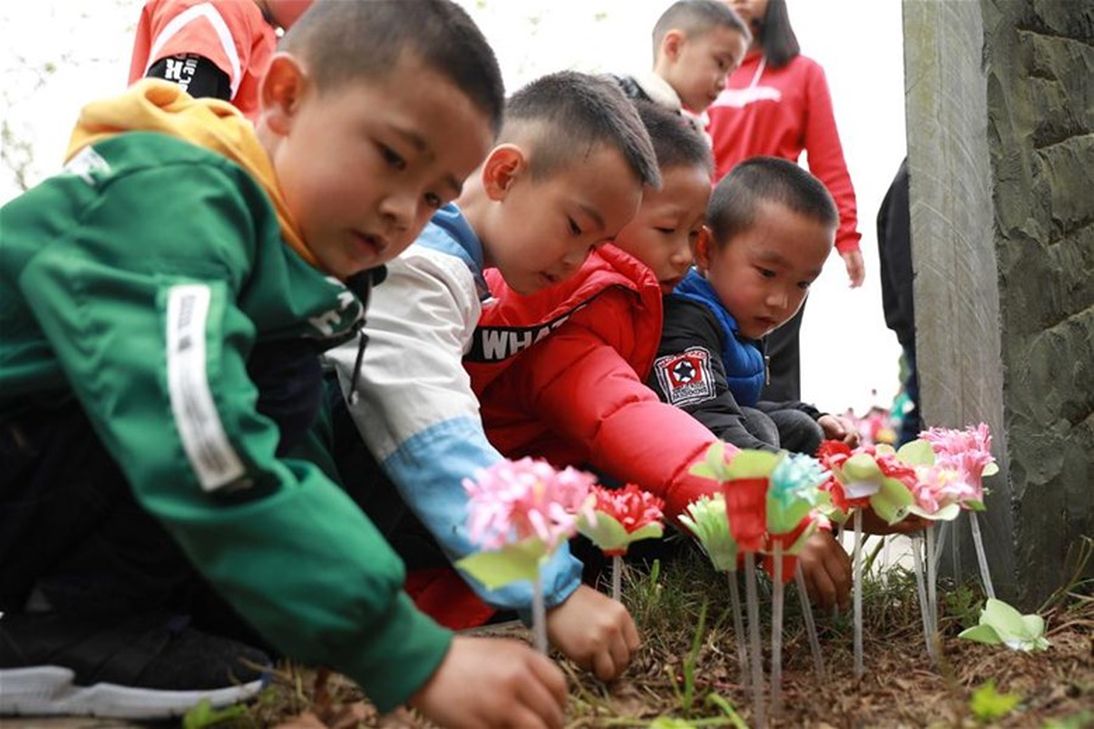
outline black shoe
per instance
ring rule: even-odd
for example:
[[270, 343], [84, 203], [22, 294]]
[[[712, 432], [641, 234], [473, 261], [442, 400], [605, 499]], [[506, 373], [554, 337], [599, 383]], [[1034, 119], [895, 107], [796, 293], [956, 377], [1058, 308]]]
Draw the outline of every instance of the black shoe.
[[178, 716], [205, 699], [218, 708], [248, 699], [262, 689], [269, 660], [264, 653], [237, 642], [207, 634], [188, 626], [189, 618], [161, 614], [139, 616], [109, 624], [87, 621], [53, 613], [8, 614], [0, 617], [0, 715], [86, 715], [133, 719], [157, 719]]

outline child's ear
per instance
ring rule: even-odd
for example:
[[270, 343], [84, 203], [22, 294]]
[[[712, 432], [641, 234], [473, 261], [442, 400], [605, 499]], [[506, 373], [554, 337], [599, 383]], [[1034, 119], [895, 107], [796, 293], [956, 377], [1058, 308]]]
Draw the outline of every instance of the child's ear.
[[293, 119], [300, 106], [308, 85], [309, 79], [297, 59], [286, 53], [276, 53], [272, 59], [260, 86], [261, 119], [270, 130], [279, 135], [286, 135], [291, 127]]
[[522, 150], [514, 144], [503, 144], [496, 147], [491, 151], [483, 165], [482, 180], [484, 189], [490, 199], [496, 201], [503, 200], [508, 194], [516, 180], [520, 176], [527, 170], [528, 165], [527, 160]]
[[686, 41], [686, 36], [682, 30], [673, 29], [668, 31], [663, 38], [661, 44], [661, 54], [668, 60], [672, 62], [676, 62], [680, 55], [683, 46]]
[[710, 229], [707, 225], [703, 225], [700, 230], [695, 242], [693, 250], [693, 256], [696, 266], [702, 271], [709, 270], [713, 241], [713, 237]]

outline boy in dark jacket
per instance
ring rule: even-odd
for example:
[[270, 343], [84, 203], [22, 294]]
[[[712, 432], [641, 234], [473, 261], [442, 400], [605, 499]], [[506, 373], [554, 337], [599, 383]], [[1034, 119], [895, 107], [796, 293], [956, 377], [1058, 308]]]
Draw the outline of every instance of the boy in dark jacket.
[[758, 401], [767, 373], [761, 339], [796, 314], [831, 250], [838, 216], [830, 196], [819, 182], [795, 164], [773, 158], [758, 158], [742, 163], [715, 188], [706, 217], [711, 234], [701, 237], [696, 247], [697, 264], [666, 299], [664, 332], [649, 383], [664, 401], [685, 409], [722, 439], [741, 448], [774, 451], [781, 449], [813, 454], [824, 437], [856, 444], [857, 434], [845, 419], [820, 413], [816, 408], [801, 402], [770, 403]]
[[[701, 460], [718, 436], [684, 412], [660, 401], [644, 382], [654, 365], [662, 324], [662, 299], [682, 280], [692, 261], [692, 247], [702, 247], [708, 235], [703, 223], [710, 193], [710, 152], [704, 141], [685, 121], [656, 105], [637, 104], [657, 154], [663, 187], [647, 192], [637, 215], [609, 244], [596, 251], [573, 279], [531, 297], [517, 297], [498, 275], [486, 275], [496, 303], [486, 309], [465, 365], [480, 396], [488, 437], [510, 458], [539, 453], [558, 465], [590, 465], [615, 480], [634, 483], [666, 500], [666, 515], [675, 520], [693, 500], [718, 489], [714, 482], [690, 474], [691, 465]], [[851, 578], [847, 556], [827, 531], [813, 536], [802, 557], [810, 592], [821, 604], [846, 603]]]
[[216, 706], [248, 697], [260, 688], [263, 654], [232, 638], [250, 635], [299, 660], [331, 666], [358, 681], [382, 712], [408, 700], [440, 724], [561, 726], [565, 681], [553, 664], [518, 644], [457, 638], [415, 610], [403, 591], [403, 565], [345, 493], [311, 462], [287, 455], [315, 417], [323, 382], [317, 353], [354, 336], [363, 320], [368, 273], [408, 247], [434, 210], [457, 195], [460, 183], [485, 157], [500, 122], [503, 92], [494, 54], [466, 13], [447, 0], [424, 0], [406, 5], [368, 0], [320, 0], [289, 32], [261, 83], [258, 128], [220, 100], [194, 100], [171, 83], [144, 80], [124, 95], [83, 109], [65, 170], [0, 210], [0, 455], [0, 714], [70, 713], [139, 718], [169, 718], [205, 698]]

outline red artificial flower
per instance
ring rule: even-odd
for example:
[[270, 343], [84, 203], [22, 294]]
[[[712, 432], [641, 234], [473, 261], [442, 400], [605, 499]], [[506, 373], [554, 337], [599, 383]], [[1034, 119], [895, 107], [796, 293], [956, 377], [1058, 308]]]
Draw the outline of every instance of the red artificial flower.
[[723, 484], [724, 493], [731, 534], [741, 550], [745, 552], [755, 552], [761, 550], [766, 530], [766, 498], [769, 481], [765, 476], [761, 478], [739, 479], [728, 481]]
[[829, 470], [840, 467], [852, 454], [851, 448], [846, 444], [841, 441], [833, 440], [823, 440], [816, 452], [816, 457], [825, 468]]
[[664, 501], [634, 484], [627, 484], [621, 489], [611, 489], [597, 485], [590, 488], [596, 499], [594, 510], [608, 514], [621, 524], [628, 533], [632, 533], [652, 523], [661, 522], [663, 518]]
[[790, 549], [810, 525], [817, 523], [818, 529], [830, 531], [831, 526], [828, 520], [820, 514], [812, 513], [802, 519], [792, 532], [781, 534], [770, 534], [768, 538], [762, 565], [769, 575], [774, 579], [774, 546], [777, 541], [783, 547], [782, 566], [782, 579], [785, 584], [794, 579], [798, 560], [798, 555], [787, 554], [786, 550]]

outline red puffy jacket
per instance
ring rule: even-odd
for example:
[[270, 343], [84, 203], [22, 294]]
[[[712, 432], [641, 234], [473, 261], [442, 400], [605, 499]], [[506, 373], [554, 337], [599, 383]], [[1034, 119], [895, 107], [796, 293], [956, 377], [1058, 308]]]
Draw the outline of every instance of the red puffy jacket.
[[634, 483], [666, 500], [667, 515], [675, 519], [694, 499], [719, 489], [714, 482], [688, 473], [716, 438], [687, 412], [662, 402], [644, 383], [657, 352], [662, 326], [661, 291], [649, 268], [612, 245], [594, 251], [575, 277], [530, 297], [520, 297], [508, 288], [496, 269], [485, 274], [495, 301], [486, 303], [473, 344], [464, 362], [479, 400], [488, 438], [506, 457], [541, 456], [555, 465], [592, 466], [624, 482]]

